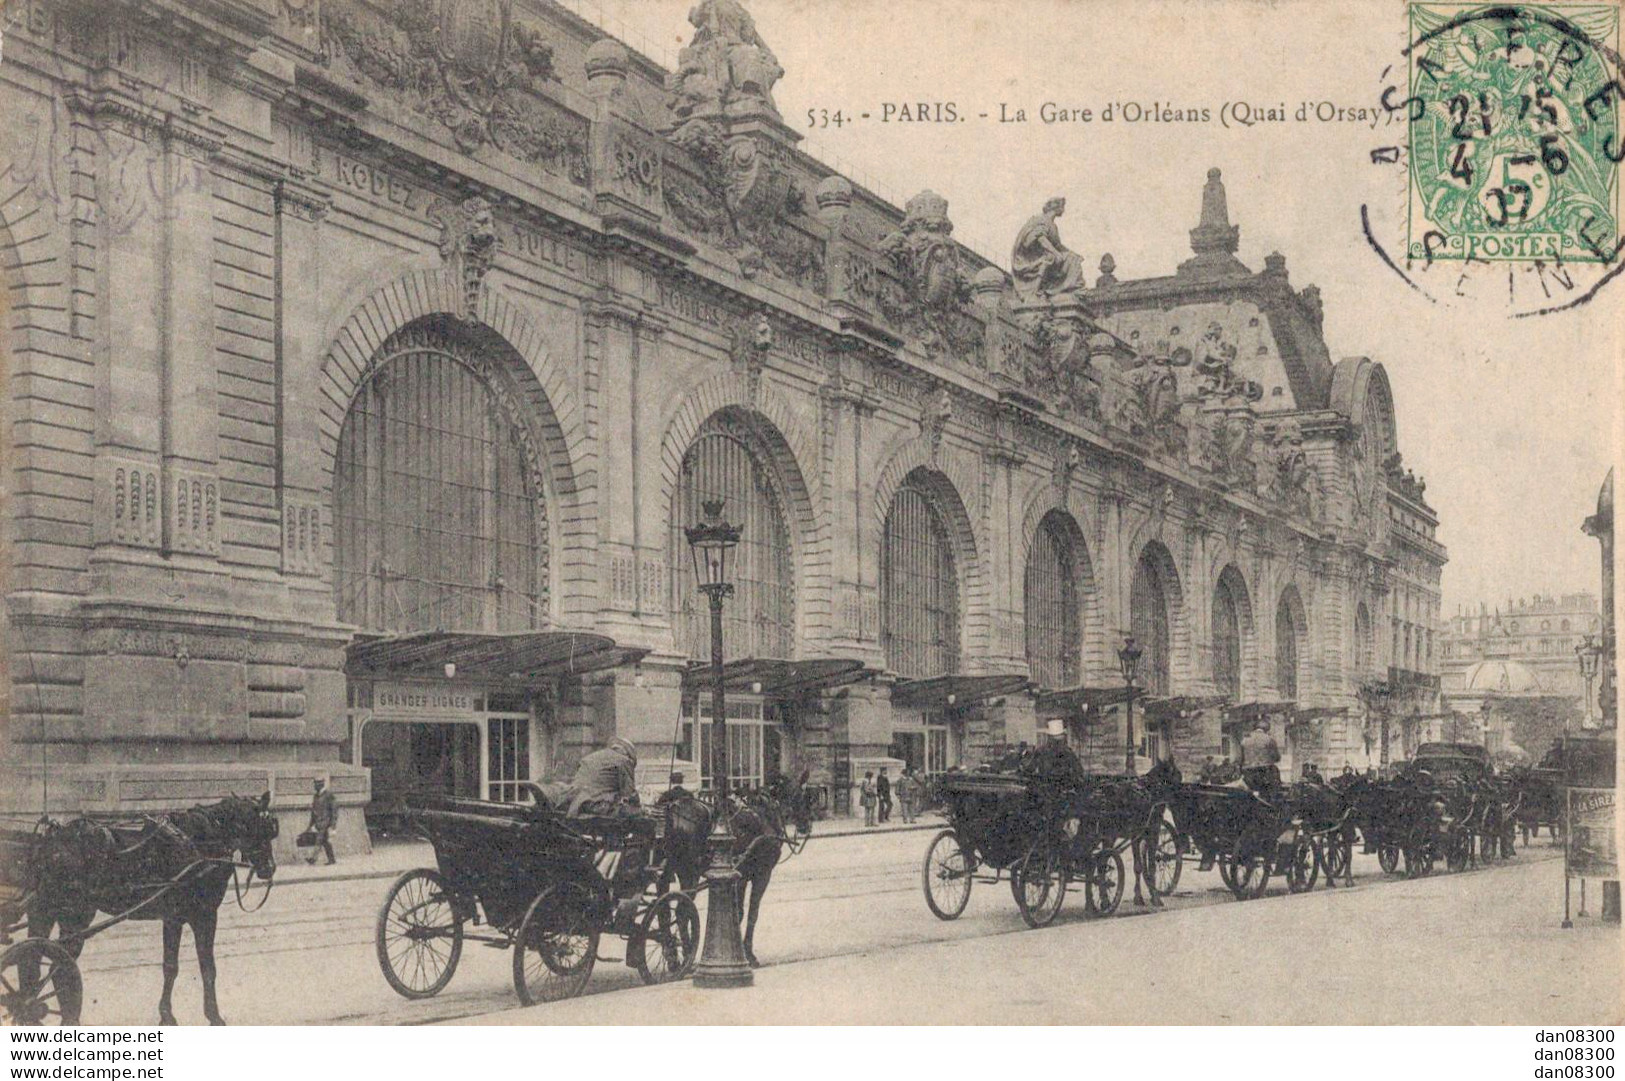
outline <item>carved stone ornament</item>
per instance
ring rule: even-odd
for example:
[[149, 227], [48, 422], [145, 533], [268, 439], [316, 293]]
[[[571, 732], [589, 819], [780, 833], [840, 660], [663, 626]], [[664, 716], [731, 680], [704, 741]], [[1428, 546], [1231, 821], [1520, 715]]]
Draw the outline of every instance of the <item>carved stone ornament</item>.
[[933, 463], [937, 462], [946, 424], [953, 414], [952, 397], [945, 387], [933, 392], [928, 391], [922, 403], [921, 424], [922, 434], [928, 439], [930, 458]]
[[1259, 479], [1262, 495], [1284, 506], [1293, 513], [1307, 519], [1313, 515], [1320, 492], [1319, 482], [1303, 448], [1303, 438], [1297, 425], [1289, 422], [1278, 427], [1271, 436], [1266, 457], [1269, 466]]
[[1101, 384], [1099, 374], [1091, 367], [1086, 338], [1087, 328], [1074, 319], [1063, 316], [1049, 316], [1038, 321], [1032, 333], [1039, 350], [1028, 366], [1027, 381], [1029, 388], [1048, 400], [1061, 413], [1092, 420], [1101, 419]]
[[320, 9], [324, 62], [444, 126], [459, 149], [469, 154], [488, 145], [582, 185], [587, 182], [587, 122], [547, 100], [538, 91], [555, 78], [553, 48], [535, 24], [521, 17], [514, 0], [394, 0], [374, 6], [355, 0], [323, 0]]
[[446, 265], [462, 283], [461, 309], [457, 314], [466, 321], [476, 318], [484, 278], [490, 267], [497, 247], [497, 237], [492, 209], [483, 197], [473, 196], [455, 205], [439, 199], [429, 208], [429, 217], [440, 225], [439, 251]]
[[761, 378], [768, 355], [776, 342], [776, 333], [772, 323], [764, 313], [758, 313], [752, 317], [746, 317], [733, 325], [730, 355], [736, 370], [746, 376], [749, 398], [753, 403], [759, 400]]
[[1019, 232], [1013, 246], [1011, 264], [1015, 292], [1022, 301], [1075, 297], [1086, 287], [1081, 256], [1065, 247], [1060, 238], [1057, 220], [1065, 212], [1066, 200], [1061, 197], [1053, 197], [1046, 201], [1040, 213], [1029, 219]]
[[1238, 353], [1236, 345], [1225, 338], [1222, 326], [1218, 321], [1212, 321], [1193, 349], [1175, 351], [1182, 356], [1188, 353], [1195, 381], [1196, 396], [1203, 401], [1225, 403], [1235, 400], [1257, 402], [1263, 398], [1263, 388], [1258, 382], [1239, 377], [1234, 368]]
[[1181, 400], [1174, 368], [1189, 363], [1188, 354], [1170, 355], [1160, 349], [1152, 355], [1134, 354], [1118, 370], [1112, 383], [1111, 422], [1137, 439], [1149, 442], [1155, 450], [1178, 457], [1183, 457], [1189, 436], [1181, 419]]
[[930, 355], [949, 350], [959, 355], [981, 357], [984, 336], [982, 324], [963, 310], [971, 288], [960, 261], [959, 247], [952, 239], [953, 225], [948, 216], [948, 201], [929, 189], [912, 197], [905, 206], [905, 217], [898, 229], [883, 238], [878, 246], [905, 283], [906, 299], [897, 320], [920, 341]]

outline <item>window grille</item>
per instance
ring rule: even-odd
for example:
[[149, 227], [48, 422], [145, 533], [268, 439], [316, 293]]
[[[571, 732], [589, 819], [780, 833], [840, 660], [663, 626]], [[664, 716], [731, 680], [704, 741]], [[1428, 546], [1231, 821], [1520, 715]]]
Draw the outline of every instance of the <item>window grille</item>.
[[[728, 698], [725, 707], [728, 723], [728, 774], [730, 787], [757, 787], [764, 782], [765, 772], [764, 737], [767, 726], [777, 723], [777, 718], [769, 715], [759, 700]], [[712, 745], [713, 731], [711, 701], [703, 694], [699, 699], [686, 701], [677, 751], [681, 759], [698, 763], [700, 771], [700, 789], [707, 792], [713, 786]], [[700, 719], [697, 746], [694, 720], [696, 708]]]
[[357, 393], [341, 430], [334, 484], [334, 581], [338, 618], [375, 631], [407, 632], [434, 629], [477, 631], [529, 629], [538, 625], [544, 545], [542, 497], [528, 462], [528, 435], [519, 419], [504, 410], [486, 379], [449, 353], [418, 339], [381, 363]]
[[521, 802], [519, 782], [530, 780], [529, 718], [525, 717], [491, 717], [488, 721], [488, 785], [491, 800], [505, 802]]
[[703, 520], [703, 502], [723, 498], [723, 518], [740, 528], [740, 541], [730, 558], [730, 574], [735, 593], [724, 603], [724, 651], [730, 660], [748, 657], [789, 659], [794, 656], [794, 579], [790, 538], [781, 498], [742, 426], [730, 418], [716, 418], [705, 427], [685, 455], [674, 509], [670, 564], [676, 597], [678, 648], [698, 660], [710, 658], [710, 619], [708, 601], [698, 593], [685, 529]]
[[882, 643], [888, 667], [905, 678], [924, 678], [956, 671], [959, 659], [958, 586], [953, 556], [943, 517], [923, 481], [911, 474], [894, 496], [883, 527], [881, 577]]
[[1063, 688], [1076, 686], [1080, 678], [1081, 649], [1080, 612], [1073, 546], [1053, 512], [1041, 521], [1026, 568], [1024, 585], [1026, 652], [1031, 678], [1042, 687]]
[[1139, 668], [1138, 685], [1153, 695], [1168, 695], [1170, 685], [1170, 657], [1171, 647], [1169, 609], [1161, 571], [1150, 556], [1141, 559], [1131, 585], [1130, 600], [1131, 632], [1143, 652]]
[[1213, 677], [1217, 692], [1224, 695], [1232, 702], [1239, 702], [1241, 694], [1241, 630], [1237, 602], [1232, 581], [1222, 574], [1213, 598]]
[[1278, 605], [1276, 616], [1276, 654], [1278, 691], [1284, 700], [1295, 700], [1298, 693], [1298, 653], [1297, 628], [1294, 620], [1292, 607], [1287, 596], [1283, 595]]

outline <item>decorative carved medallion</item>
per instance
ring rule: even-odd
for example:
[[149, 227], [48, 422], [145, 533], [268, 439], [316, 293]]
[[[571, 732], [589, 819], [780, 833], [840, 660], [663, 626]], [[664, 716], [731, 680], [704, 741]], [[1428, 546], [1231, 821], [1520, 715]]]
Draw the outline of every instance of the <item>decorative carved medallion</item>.
[[438, 199], [429, 209], [429, 217], [441, 226], [439, 249], [443, 260], [462, 283], [462, 309], [457, 313], [465, 320], [476, 319], [484, 278], [491, 265], [497, 245], [497, 238], [491, 206], [484, 198], [475, 195], [456, 205]]

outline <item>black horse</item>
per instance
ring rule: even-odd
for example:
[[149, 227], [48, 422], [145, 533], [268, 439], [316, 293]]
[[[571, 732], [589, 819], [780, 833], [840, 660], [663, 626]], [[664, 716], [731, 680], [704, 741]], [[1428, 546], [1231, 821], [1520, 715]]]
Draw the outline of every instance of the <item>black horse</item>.
[[176, 1024], [170, 1000], [179, 968], [179, 950], [183, 925], [192, 928], [203, 985], [205, 1014], [211, 1024], [225, 1025], [217, 1004], [214, 944], [219, 907], [235, 874], [238, 853], [254, 875], [269, 881], [276, 870], [271, 845], [278, 831], [267, 793], [257, 800], [235, 797], [167, 815], [149, 817], [137, 823], [113, 825], [85, 817], [49, 829], [42, 839], [36, 863], [37, 891], [28, 911], [29, 937], [47, 937], [59, 927], [61, 944], [77, 959], [98, 911], [119, 919], [162, 920], [163, 988], [159, 1006], [160, 1024]]
[[[730, 853], [739, 877], [738, 907], [743, 925], [743, 944], [746, 958], [754, 968], [760, 964], [753, 951], [753, 941], [762, 899], [786, 850], [798, 851], [811, 832], [811, 810], [806, 788], [808, 774], [804, 771], [795, 782], [779, 775], [762, 788], [736, 791], [728, 802]], [[664, 866], [658, 890], [663, 893], [675, 878], [684, 891], [693, 892], [710, 863], [709, 844], [713, 822], [713, 807], [708, 803], [689, 795], [666, 802], [667, 828], [656, 859]]]

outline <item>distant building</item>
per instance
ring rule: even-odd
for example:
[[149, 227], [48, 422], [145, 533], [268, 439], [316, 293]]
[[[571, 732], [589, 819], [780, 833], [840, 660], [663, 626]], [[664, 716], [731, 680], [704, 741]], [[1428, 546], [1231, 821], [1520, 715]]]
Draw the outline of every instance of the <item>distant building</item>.
[[[1508, 600], [1505, 610], [1481, 604], [1477, 613], [1459, 611], [1448, 622], [1442, 636], [1441, 680], [1444, 692], [1454, 698], [1462, 694], [1533, 691], [1556, 695], [1571, 695], [1582, 700], [1585, 692], [1575, 651], [1587, 635], [1601, 632], [1601, 618], [1596, 593], [1582, 592], [1553, 596], [1537, 594], [1528, 599]], [[1533, 689], [1511, 685], [1522, 681], [1525, 673], [1536, 681]], [[1484, 663], [1515, 661], [1516, 665]]]

